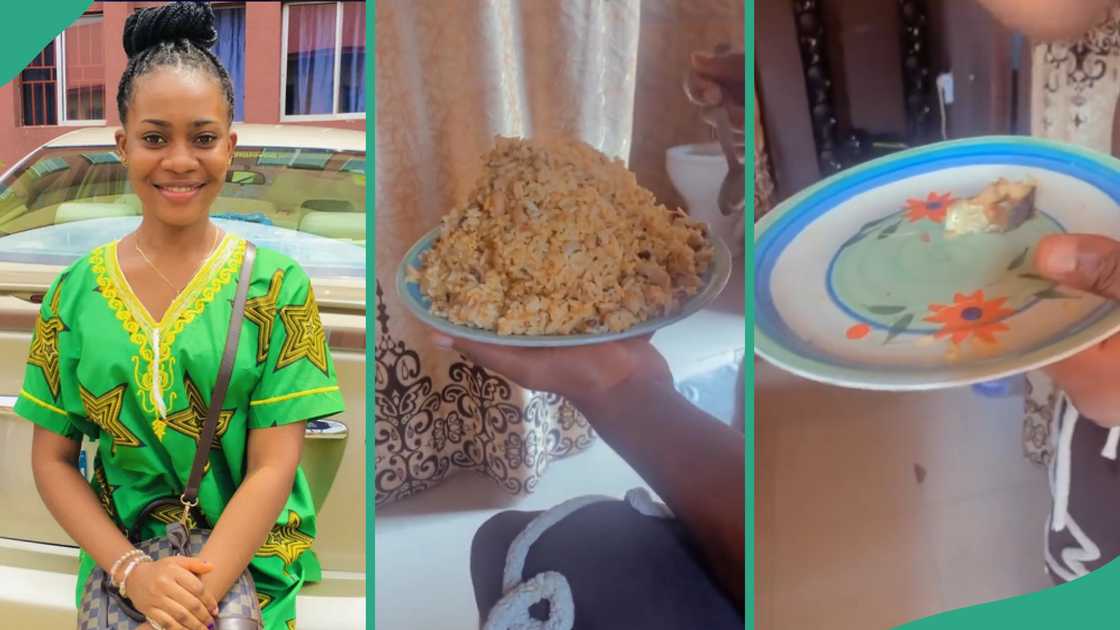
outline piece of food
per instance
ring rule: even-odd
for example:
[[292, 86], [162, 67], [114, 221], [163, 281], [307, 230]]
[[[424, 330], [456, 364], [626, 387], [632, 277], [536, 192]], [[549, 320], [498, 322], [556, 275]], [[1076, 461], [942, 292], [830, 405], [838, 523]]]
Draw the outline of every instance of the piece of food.
[[947, 236], [956, 236], [973, 233], [1001, 233], [1013, 230], [1033, 215], [1036, 186], [1034, 181], [1012, 182], [1002, 178], [988, 186], [978, 195], [972, 198], [954, 201], [949, 205], [945, 221], [945, 229]]
[[411, 274], [432, 303], [431, 312], [454, 323], [510, 335], [598, 333], [623, 331], [642, 321], [668, 314], [699, 289], [714, 252], [703, 225], [679, 210], [669, 211], [641, 186], [620, 160], [612, 160], [585, 144], [567, 139], [531, 140], [498, 137], [495, 147], [483, 158], [483, 171], [467, 201], [443, 217], [439, 236]]

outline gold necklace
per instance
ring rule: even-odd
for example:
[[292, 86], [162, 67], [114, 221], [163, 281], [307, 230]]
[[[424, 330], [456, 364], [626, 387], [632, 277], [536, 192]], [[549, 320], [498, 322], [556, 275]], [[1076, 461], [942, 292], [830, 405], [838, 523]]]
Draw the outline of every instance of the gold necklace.
[[[145, 261], [160, 278], [177, 294], [183, 291], [173, 283], [165, 276], [148, 256], [144, 253], [139, 244], [139, 235], [137, 234], [134, 240], [134, 246], [136, 250]], [[204, 261], [212, 255], [217, 245], [217, 237], [221, 230], [215, 229], [212, 243], [207, 255], [203, 260]], [[196, 272], [198, 267], [202, 265], [201, 260], [199, 264], [195, 269]]]

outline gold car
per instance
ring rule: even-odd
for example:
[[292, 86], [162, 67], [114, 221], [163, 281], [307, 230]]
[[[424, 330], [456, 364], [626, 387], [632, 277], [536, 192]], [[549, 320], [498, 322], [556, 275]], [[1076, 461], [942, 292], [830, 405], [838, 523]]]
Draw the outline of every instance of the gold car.
[[[234, 124], [240, 140], [227, 181], [211, 212], [222, 228], [295, 258], [311, 277], [346, 402], [344, 415], [308, 423], [302, 461], [319, 514], [316, 550], [324, 569], [322, 582], [303, 589], [298, 602], [301, 629], [365, 628], [364, 403], [365, 353], [365, 133], [359, 131], [305, 126]], [[30, 464], [32, 424], [13, 414], [39, 303], [50, 282], [64, 267], [97, 246], [125, 235], [139, 224], [141, 209], [115, 152], [112, 127], [73, 130], [37, 149], [0, 177], [0, 355], [9, 357], [0, 373], [0, 606], [4, 613], [3, 627], [38, 628], [73, 627], [78, 549], [41, 503], [32, 476]], [[76, 465], [88, 476], [94, 445], [86, 444]]]

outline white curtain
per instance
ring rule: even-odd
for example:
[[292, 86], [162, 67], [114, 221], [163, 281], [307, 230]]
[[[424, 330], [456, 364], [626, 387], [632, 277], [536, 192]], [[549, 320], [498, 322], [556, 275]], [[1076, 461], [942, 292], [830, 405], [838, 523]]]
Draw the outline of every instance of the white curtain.
[[339, 112], [365, 112], [365, 77], [366, 41], [366, 11], [364, 2], [347, 2], [343, 4], [342, 39], [341, 44], [342, 48], [339, 91], [338, 102]]
[[287, 87], [285, 112], [290, 115], [305, 114], [332, 114], [334, 82], [335, 42], [337, 5], [333, 3], [321, 4], [294, 4], [288, 7], [288, 18], [287, 67], [286, 81]]

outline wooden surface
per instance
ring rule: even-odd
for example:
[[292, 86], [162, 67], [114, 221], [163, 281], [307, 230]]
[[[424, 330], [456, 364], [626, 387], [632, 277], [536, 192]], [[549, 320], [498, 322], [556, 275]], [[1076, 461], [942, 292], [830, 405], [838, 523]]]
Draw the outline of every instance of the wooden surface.
[[796, 32], [790, 0], [756, 0], [755, 36], [757, 84], [765, 132], [775, 179], [775, 202], [779, 201], [817, 181], [820, 171], [816, 161], [814, 139], [809, 117], [809, 107], [796, 37]]
[[[929, 4], [933, 30], [938, 33], [934, 45], [935, 53], [941, 70], [951, 70], [954, 78], [955, 100], [948, 108], [948, 128], [951, 139], [994, 134], [1012, 133], [1011, 104], [1012, 87], [1011, 60], [1011, 32], [994, 20], [988, 12], [974, 2], [963, 2], [959, 0], [931, 0]], [[1026, 108], [1028, 104], [1024, 93], [1020, 92], [1020, 109]]]

